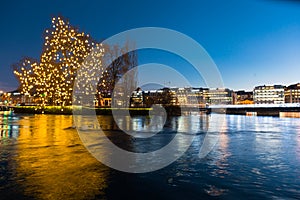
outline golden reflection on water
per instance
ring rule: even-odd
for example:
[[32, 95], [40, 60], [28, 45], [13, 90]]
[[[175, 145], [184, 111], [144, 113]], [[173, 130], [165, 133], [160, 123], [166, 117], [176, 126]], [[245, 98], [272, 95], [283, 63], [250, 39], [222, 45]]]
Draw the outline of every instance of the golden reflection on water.
[[19, 177], [23, 177], [24, 182], [21, 183], [24, 188], [26, 195], [39, 199], [89, 199], [101, 194], [107, 186], [107, 178], [109, 174], [109, 169], [101, 164], [86, 151], [79, 138], [75, 129], [70, 128], [72, 125], [72, 116], [48, 115], [37, 115], [33, 116], [20, 118], [20, 130], [18, 140], [18, 154], [16, 159], [18, 164], [17, 172]]

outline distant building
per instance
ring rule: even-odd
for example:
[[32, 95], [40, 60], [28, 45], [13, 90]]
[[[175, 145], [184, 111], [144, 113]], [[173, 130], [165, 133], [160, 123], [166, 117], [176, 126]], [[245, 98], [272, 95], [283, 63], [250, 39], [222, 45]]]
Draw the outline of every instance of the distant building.
[[177, 100], [179, 105], [185, 105], [189, 104], [188, 99], [188, 95], [190, 92], [189, 88], [174, 88], [170, 89], [174, 92], [175, 95], [176, 93]]
[[205, 106], [206, 105], [209, 98], [209, 89], [207, 88], [191, 88], [190, 91], [189, 95], [187, 96], [189, 105], [194, 106], [192, 105], [196, 105]]
[[206, 104], [206, 100], [208, 96], [208, 89], [206, 88], [195, 88], [190, 87], [186, 88], [171, 88], [172, 92], [173, 91], [177, 98], [177, 103], [178, 105], [193, 106], [197, 105], [198, 107], [199, 103], [201, 106], [202, 104], [204, 105]]
[[163, 90], [163, 94], [162, 94], [166, 100], [162, 103], [166, 104], [173, 105], [178, 105], [178, 99], [176, 95], [176, 92], [173, 90], [169, 88], [164, 88]]
[[160, 90], [147, 90], [149, 91], [144, 91], [143, 102], [144, 106], [149, 107], [150, 107], [154, 104], [158, 104], [159, 102], [160, 97], [162, 92], [164, 91]]
[[144, 102], [143, 97], [144, 95], [142, 90], [140, 87], [138, 88], [132, 93], [130, 101], [130, 107], [142, 107], [144, 103], [142, 102]]
[[215, 104], [213, 105], [222, 104], [233, 104], [233, 91], [229, 89], [225, 88], [210, 89], [206, 88], [194, 88], [190, 87], [188, 88], [165, 88], [157, 90], [145, 91], [144, 94], [144, 103], [147, 107], [152, 104], [167, 104], [171, 105], [192, 106], [205, 106], [208, 104]]
[[251, 104], [255, 103], [253, 101], [253, 93], [252, 91], [248, 92], [244, 91], [245, 90], [242, 90], [234, 92], [234, 97], [233, 104]]
[[107, 107], [111, 107], [112, 102], [112, 98], [110, 93], [106, 93], [102, 94], [100, 93], [98, 96], [98, 98], [96, 98], [96, 105], [94, 106]]
[[300, 83], [296, 83], [298, 84], [289, 85], [291, 86], [286, 87], [285, 92], [285, 103], [300, 103]]
[[162, 89], [146, 91], [144, 91], [144, 95], [143, 97], [144, 101], [143, 102], [145, 107], [150, 107], [154, 104], [171, 105], [176, 105], [178, 104], [178, 100], [176, 96], [176, 91], [172, 89], [168, 88], [162, 88]]
[[102, 97], [99, 102], [97, 106], [104, 107], [111, 107], [112, 99], [111, 97]]
[[[169, 105], [194, 106], [220, 105], [243, 104], [271, 104], [294, 103], [300, 103], [300, 83], [286, 87], [282, 85], [260, 86], [255, 87], [253, 91], [247, 92], [243, 90], [237, 91], [235, 92], [227, 88], [218, 88], [214, 89], [204, 88], [195, 88], [191, 87], [185, 88], [165, 88], [154, 90], [142, 91], [142, 88], [138, 88], [130, 95], [130, 107], [150, 107], [154, 104]], [[110, 107], [112, 103], [111, 95], [99, 95], [99, 101], [96, 102], [98, 106]]]
[[28, 105], [34, 105], [34, 98], [31, 96], [26, 94], [26, 95], [21, 94], [18, 90], [14, 90], [16, 91], [6, 92], [2, 92], [0, 95], [0, 104], [13, 105], [21, 104]]
[[209, 89], [207, 95], [207, 103], [211, 105], [226, 105], [233, 104], [233, 95], [234, 95], [233, 91], [227, 88], [217, 88], [215, 89]]
[[285, 88], [285, 87], [281, 85], [277, 85], [269, 86], [263, 85], [265, 86], [258, 86], [254, 88], [253, 95], [254, 103], [257, 104], [280, 104], [285, 102], [284, 92]]
[[208, 98], [209, 89], [207, 88], [199, 88], [187, 87], [185, 88], [170, 88], [171, 97], [170, 95], [171, 101], [169, 102], [173, 105], [190, 106], [205, 106], [207, 102]]

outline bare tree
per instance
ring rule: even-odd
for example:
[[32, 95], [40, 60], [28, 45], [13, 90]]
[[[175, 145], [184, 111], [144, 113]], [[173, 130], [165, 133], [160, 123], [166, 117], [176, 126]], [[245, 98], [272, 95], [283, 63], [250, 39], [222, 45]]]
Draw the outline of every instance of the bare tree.
[[103, 59], [103, 63], [108, 67], [102, 76], [100, 80], [98, 89], [100, 96], [100, 98], [110, 96], [113, 98], [114, 105], [125, 106], [129, 106], [129, 101], [131, 94], [136, 88], [137, 83], [136, 79], [137, 73], [137, 68], [135, 68], [137, 65], [137, 55], [136, 51], [129, 51], [129, 43], [127, 42], [124, 47], [116, 46], [109, 46], [104, 44], [105, 53]]

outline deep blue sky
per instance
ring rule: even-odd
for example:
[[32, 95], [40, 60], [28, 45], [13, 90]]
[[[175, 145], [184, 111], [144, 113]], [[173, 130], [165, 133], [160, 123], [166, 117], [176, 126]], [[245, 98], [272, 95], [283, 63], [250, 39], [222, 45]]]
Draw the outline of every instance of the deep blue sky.
[[[221, 73], [226, 87], [234, 89], [242, 89], [251, 90], [255, 85], [266, 84], [288, 84], [300, 82], [300, 3], [291, 1], [251, 0], [230, 0], [226, 1], [220, 0], [200, 1], [163, 1], [159, 0], [145, 1], [135, 1], [131, 0], [123, 1], [108, 0], [104, 1], [72, 1], [53, 0], [49, 1], [1, 1], [0, 12], [0, 45], [0, 89], [9, 90], [18, 87], [10, 66], [24, 56], [39, 58], [43, 40], [42, 35], [43, 30], [51, 25], [51, 16], [62, 15], [68, 18], [73, 25], [79, 26], [81, 30], [89, 33], [96, 39], [101, 40], [119, 32], [138, 27], [153, 26], [169, 28], [184, 33], [197, 41], [206, 49], [217, 65]], [[140, 59], [140, 63], [164, 61], [164, 62], [182, 69], [186, 68], [183, 62], [174, 60], [169, 56], [163, 57], [145, 56], [145, 51]], [[194, 86], [203, 86], [200, 80], [191, 73], [187, 72]]]

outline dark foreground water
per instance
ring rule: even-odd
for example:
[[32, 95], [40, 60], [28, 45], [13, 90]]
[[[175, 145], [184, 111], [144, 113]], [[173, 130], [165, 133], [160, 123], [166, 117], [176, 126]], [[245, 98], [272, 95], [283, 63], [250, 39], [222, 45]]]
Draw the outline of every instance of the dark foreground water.
[[[98, 119], [106, 131], [107, 136], [116, 144], [123, 148], [130, 150], [144, 151], [160, 148], [163, 140], [167, 143], [178, 133], [183, 134], [196, 133], [195, 141], [184, 155], [174, 163], [163, 169], [153, 172], [141, 174], [130, 174], [111, 169], [100, 163], [92, 156], [88, 152], [82, 144], [76, 130], [72, 128], [72, 116], [48, 115], [16, 115], [1, 112], [0, 119], [0, 199], [300, 199], [300, 119], [264, 117], [226, 116], [226, 122], [219, 136], [219, 140], [214, 149], [203, 159], [199, 159], [198, 154], [200, 145], [199, 140], [203, 139], [202, 129], [210, 124], [218, 124], [218, 121], [210, 121], [211, 116], [185, 116], [169, 118], [163, 131], [149, 142], [142, 140], [135, 140], [118, 130], [110, 116], [99, 116]], [[135, 117], [129, 126], [139, 129], [148, 119], [144, 117]]]

